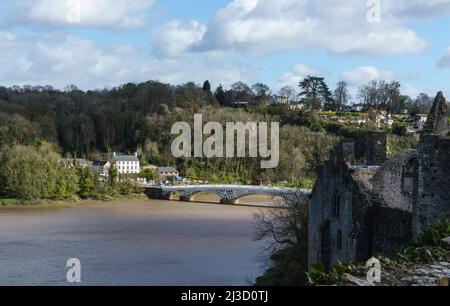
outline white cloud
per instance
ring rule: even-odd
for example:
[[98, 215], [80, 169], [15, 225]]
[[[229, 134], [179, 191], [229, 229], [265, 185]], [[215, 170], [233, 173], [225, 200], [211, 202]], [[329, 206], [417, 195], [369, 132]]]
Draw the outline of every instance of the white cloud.
[[307, 0], [235, 0], [217, 13], [209, 22], [208, 29], [201, 42], [196, 46], [197, 50], [207, 50], [222, 49], [260, 54], [274, 51], [290, 49], [307, 50], [318, 48], [322, 48], [334, 53], [358, 53], [375, 55], [413, 53], [419, 53], [426, 49], [428, 45], [426, 41], [418, 36], [414, 31], [408, 28], [405, 17], [397, 15], [401, 7], [392, 0], [382, 1], [382, 23], [368, 23], [367, 18], [368, 8], [365, 1], [357, 0], [344, 0], [340, 1], [328, 0], [321, 1]]
[[418, 88], [413, 85], [409, 84], [406, 84], [401, 86], [401, 93], [410, 97], [413, 99], [417, 97], [420, 93], [424, 92], [424, 91]]
[[[24, 18], [34, 22], [48, 24], [63, 25], [68, 24], [86, 26], [113, 27], [140, 27], [144, 25], [146, 20], [146, 11], [153, 5], [154, 0], [53, 0], [27, 0], [22, 2], [26, 5], [26, 12]], [[77, 15], [79, 10], [79, 22], [74, 22], [78, 19], [72, 17]]]
[[438, 63], [438, 67], [441, 68], [450, 68], [450, 48], [449, 46], [447, 53], [441, 57], [441, 58]]
[[130, 82], [140, 82], [152, 79], [175, 84], [179, 84], [191, 81], [201, 84], [204, 80], [208, 79], [214, 84], [221, 82], [226, 86], [238, 80], [249, 80], [254, 71], [252, 67], [241, 66], [223, 62], [218, 63], [199, 55], [185, 56], [174, 59], [168, 58], [160, 59], [151, 57], [147, 50], [127, 45], [102, 45], [92, 41], [78, 38], [70, 35], [46, 35], [42, 37], [18, 37], [8, 33], [0, 33], [0, 67], [0, 84], [7, 86], [18, 85], [52, 85], [58, 88], [63, 88], [67, 85], [73, 84], [83, 89], [103, 88], [105, 86], [114, 86]]
[[206, 31], [206, 27], [202, 24], [196, 21], [185, 22], [177, 20], [173, 20], [155, 31], [154, 34], [154, 53], [158, 56], [180, 56], [185, 52], [188, 47], [201, 41]]
[[395, 75], [394, 71], [386, 70], [380, 70], [374, 67], [370, 66], [361, 66], [352, 69], [343, 73], [341, 79], [347, 82], [350, 86], [357, 87], [368, 83], [373, 80], [381, 80], [390, 81], [394, 79]]
[[302, 64], [298, 64], [294, 66], [292, 71], [284, 74], [279, 78], [277, 87], [280, 88], [287, 85], [297, 88], [299, 84], [305, 77], [309, 75], [318, 76], [323, 76], [323, 72], [322, 70], [318, 68], [312, 67]]

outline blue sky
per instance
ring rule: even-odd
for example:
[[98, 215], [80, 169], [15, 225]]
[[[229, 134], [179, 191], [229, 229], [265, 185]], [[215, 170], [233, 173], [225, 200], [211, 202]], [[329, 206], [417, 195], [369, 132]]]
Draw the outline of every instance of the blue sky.
[[[337, 1], [289, 0], [127, 0], [20, 0], [13, 2], [0, 4], [0, 85], [49, 84], [61, 88], [72, 83], [84, 89], [91, 89], [116, 86], [128, 82], [139, 82], [153, 79], [176, 84], [192, 81], [199, 83], [208, 78], [215, 87], [220, 83], [228, 86], [239, 79], [251, 85], [256, 82], [267, 83], [275, 93], [283, 86], [297, 87], [298, 81], [308, 74], [324, 76], [331, 88], [340, 80], [348, 81], [354, 97], [359, 86], [373, 79], [396, 80], [401, 81], [403, 93], [414, 96], [421, 92], [433, 95], [440, 89], [450, 97], [450, 0], [368, 0], [348, 0]], [[380, 17], [373, 23], [367, 15]]]

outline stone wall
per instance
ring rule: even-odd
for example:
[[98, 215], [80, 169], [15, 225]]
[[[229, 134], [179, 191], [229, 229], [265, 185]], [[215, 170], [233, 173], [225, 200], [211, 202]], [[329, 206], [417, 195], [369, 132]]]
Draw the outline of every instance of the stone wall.
[[382, 254], [385, 256], [391, 256], [403, 249], [411, 243], [412, 235], [412, 220], [410, 212], [379, 205], [373, 205], [370, 210], [372, 235], [372, 240], [371, 253], [366, 259], [375, 254]]
[[394, 158], [384, 163], [371, 180], [373, 187], [373, 193], [384, 199], [380, 205], [405, 211], [412, 213], [413, 193], [414, 178], [417, 166], [418, 152], [417, 150], [406, 150]]
[[338, 150], [330, 153], [330, 159], [321, 167], [317, 182], [313, 190], [311, 202], [309, 206], [309, 256], [308, 260], [310, 266], [322, 262], [327, 268], [331, 265], [339, 261], [343, 262], [354, 258], [354, 249], [351, 244], [352, 226], [353, 181], [350, 174], [349, 169], [342, 157], [342, 151]]
[[369, 165], [380, 165], [386, 161], [387, 157], [387, 153], [386, 149], [387, 143], [387, 132], [367, 131], [362, 133], [358, 133], [353, 136], [353, 140], [355, 144], [355, 158], [357, 163]]
[[434, 223], [439, 219], [446, 218], [450, 218], [450, 138], [442, 137], [438, 135], [428, 134], [423, 134], [421, 138], [419, 152], [419, 163], [413, 209], [413, 235], [416, 239], [426, 227]]

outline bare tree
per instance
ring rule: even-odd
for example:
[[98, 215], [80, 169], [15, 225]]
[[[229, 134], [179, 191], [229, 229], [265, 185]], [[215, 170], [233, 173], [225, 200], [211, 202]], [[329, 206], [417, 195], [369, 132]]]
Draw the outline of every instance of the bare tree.
[[307, 245], [307, 220], [308, 210], [307, 199], [302, 191], [298, 190], [296, 200], [292, 201], [278, 201], [274, 207], [260, 210], [259, 212], [254, 215], [256, 222], [255, 240], [262, 240], [267, 238], [271, 239], [266, 250], [270, 252], [275, 252], [283, 247], [302, 246]]
[[294, 88], [292, 86], [288, 85], [281, 88], [278, 94], [281, 96], [282, 96], [286, 97], [288, 101], [292, 101], [294, 99], [298, 96], [298, 94]]
[[350, 99], [350, 95], [348, 91], [348, 87], [346, 82], [345, 81], [342, 81], [338, 82], [337, 87], [334, 92], [334, 99], [336, 107], [336, 111], [343, 111], [343, 110], [348, 103]]

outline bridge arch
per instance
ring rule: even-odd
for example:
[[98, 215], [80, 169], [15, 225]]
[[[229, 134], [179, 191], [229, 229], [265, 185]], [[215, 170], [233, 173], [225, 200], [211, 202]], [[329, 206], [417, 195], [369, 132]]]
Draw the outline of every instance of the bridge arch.
[[[237, 204], [241, 198], [252, 195], [261, 194], [268, 195], [274, 197], [279, 197], [288, 202], [296, 204], [299, 204], [305, 191], [301, 192], [300, 191], [288, 188], [282, 188], [258, 186], [245, 186], [239, 185], [235, 186], [229, 185], [204, 185], [202, 186], [165, 186], [161, 187], [163, 196], [170, 198], [173, 193], [178, 193], [180, 196], [180, 200], [185, 201], [192, 201], [194, 196], [199, 193], [204, 193], [202, 192], [213, 194], [219, 197], [221, 203], [226, 204]], [[307, 194], [310, 191], [306, 191]]]

